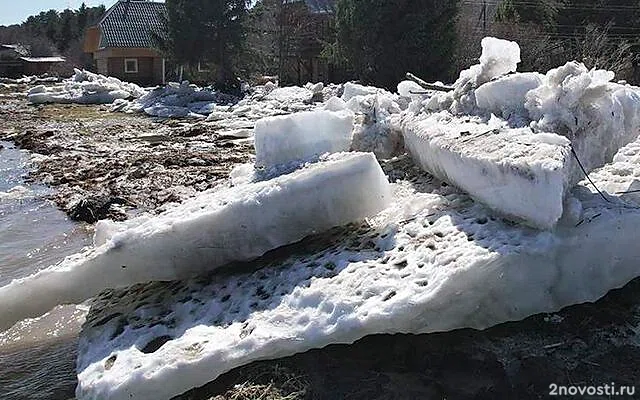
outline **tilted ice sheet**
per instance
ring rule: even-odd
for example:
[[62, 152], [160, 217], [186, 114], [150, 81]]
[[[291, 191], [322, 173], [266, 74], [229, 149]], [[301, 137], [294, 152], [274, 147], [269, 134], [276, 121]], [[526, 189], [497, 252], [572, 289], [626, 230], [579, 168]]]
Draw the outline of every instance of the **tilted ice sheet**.
[[70, 257], [58, 265], [0, 288], [0, 330], [4, 330], [23, 318], [41, 315], [58, 304], [78, 303], [108, 288], [121, 287], [143, 282], [184, 278], [217, 268], [232, 261], [253, 259], [272, 249], [301, 240], [305, 236], [368, 217], [384, 209], [390, 200], [389, 184], [374, 155], [362, 153], [338, 154], [294, 172], [271, 180], [253, 183], [216, 191], [208, 191], [155, 217], [144, 217], [118, 225], [103, 223], [96, 228], [96, 248], [87, 253]]
[[466, 327], [483, 328], [542, 312], [551, 312], [571, 304], [598, 299], [610, 289], [622, 286], [640, 273], [640, 258], [635, 235], [640, 219], [639, 209], [603, 201], [585, 189], [575, 194], [584, 211], [552, 232], [540, 231], [502, 221], [468, 197], [423, 176], [413, 180], [413, 188], [406, 183], [395, 185], [395, 204], [367, 224], [340, 230], [284, 251], [288, 255], [259, 260], [253, 267], [263, 268], [237, 276], [211, 276], [193, 280], [143, 286], [107, 292], [95, 301], [79, 341], [77, 399], [166, 399], [209, 382], [225, 372], [253, 361], [277, 358], [336, 343], [351, 343], [369, 334], [392, 333], [426, 333]]
[[353, 120], [353, 113], [345, 110], [336, 112], [325, 110], [302, 112], [284, 116], [270, 117], [259, 120], [256, 124], [254, 132], [256, 156], [256, 165], [260, 167], [269, 167], [297, 160], [306, 160], [323, 154], [349, 151], [352, 142]]
[[402, 123], [405, 145], [420, 166], [441, 179], [462, 189], [481, 202], [505, 215], [521, 220], [532, 226], [547, 229], [552, 228], [563, 214], [563, 201], [573, 179], [574, 165], [568, 139], [552, 134], [534, 134], [527, 128], [512, 129], [500, 124], [492, 125], [491, 121], [486, 122], [477, 117], [455, 117], [445, 111], [431, 115], [407, 116]]

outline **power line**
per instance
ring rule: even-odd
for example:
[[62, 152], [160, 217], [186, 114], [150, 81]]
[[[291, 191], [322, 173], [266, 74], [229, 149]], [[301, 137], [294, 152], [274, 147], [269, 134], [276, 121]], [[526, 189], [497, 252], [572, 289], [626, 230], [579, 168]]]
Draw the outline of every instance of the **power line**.
[[[633, 6], [626, 6], [622, 5], [616, 6], [599, 6], [593, 5], [589, 6], [587, 5], [583, 6], [573, 5], [559, 5], [555, 8], [559, 10], [570, 10], [593, 11], [606, 11], [613, 12], [620, 11], [618, 12], [640, 11], [639, 7]], [[462, 0], [461, 4], [472, 5], [483, 5], [486, 1], [486, 5], [497, 6], [504, 2], [500, 0]], [[540, 3], [531, 1], [524, 1], [512, 0], [510, 3], [523, 6], [540, 6]]]
[[[567, 33], [545, 32], [530, 32], [523, 29], [519, 29], [516, 33], [526, 34], [527, 38], [538, 39], [550, 38], [551, 39], [584, 39], [587, 35], [584, 33]], [[619, 35], [615, 35], [607, 34], [606, 36], [608, 40], [621, 41], [634, 41], [631, 39], [636, 39], [636, 38], [640, 40], [640, 36], [636, 35], [631, 36]], [[485, 31], [478, 29], [473, 30], [474, 33], [483, 34]]]

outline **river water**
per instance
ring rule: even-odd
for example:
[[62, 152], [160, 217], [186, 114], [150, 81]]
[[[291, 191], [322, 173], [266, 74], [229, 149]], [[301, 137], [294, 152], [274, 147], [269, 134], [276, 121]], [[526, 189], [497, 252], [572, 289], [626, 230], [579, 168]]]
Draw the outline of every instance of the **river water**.
[[[66, 256], [74, 253], [91, 242], [90, 228], [70, 221], [46, 197], [50, 189], [40, 185], [27, 183], [24, 178], [29, 168], [29, 154], [5, 142], [0, 142], [0, 240], [0, 287], [17, 278], [24, 277], [58, 262]], [[9, 330], [0, 334], [0, 400], [65, 400], [73, 398], [76, 383], [75, 364], [78, 333], [88, 309], [87, 305], [60, 306], [40, 318], [21, 321]]]

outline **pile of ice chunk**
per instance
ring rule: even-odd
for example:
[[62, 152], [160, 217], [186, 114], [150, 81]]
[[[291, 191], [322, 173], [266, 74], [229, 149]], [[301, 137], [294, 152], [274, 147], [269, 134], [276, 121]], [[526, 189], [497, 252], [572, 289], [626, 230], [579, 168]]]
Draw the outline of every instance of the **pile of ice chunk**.
[[349, 82], [344, 85], [343, 93], [340, 98], [336, 97], [330, 98], [325, 105], [325, 109], [335, 111], [347, 110], [354, 113], [354, 122], [352, 150], [359, 151], [373, 152], [379, 159], [387, 159], [402, 153], [403, 149], [402, 135], [400, 131], [394, 128], [391, 117], [399, 115], [405, 105], [400, 96], [378, 88]]
[[76, 69], [74, 74], [71, 78], [64, 80], [61, 84], [50, 87], [43, 85], [37, 86], [29, 90], [27, 96], [28, 102], [36, 104], [49, 103], [105, 104], [115, 102], [113, 101], [140, 97], [146, 93], [144, 89], [135, 84], [122, 81], [113, 77], [108, 77], [83, 70]]
[[472, 196], [502, 214], [542, 229], [552, 229], [562, 215], [564, 199], [571, 188], [584, 177], [584, 173], [609, 163], [620, 148], [634, 140], [640, 133], [640, 93], [637, 88], [611, 82], [615, 75], [610, 71], [588, 70], [582, 63], [570, 62], [543, 75], [538, 73], [516, 73], [516, 67], [520, 59], [520, 51], [516, 43], [486, 37], [482, 42], [483, 51], [480, 63], [461, 73], [453, 92], [438, 94], [426, 100], [415, 99], [397, 125], [403, 132], [407, 148], [421, 166], [438, 177], [466, 191]]
[[200, 88], [185, 81], [179, 84], [172, 82], [163, 87], [155, 88], [134, 101], [118, 100], [112, 105], [112, 111], [120, 111], [130, 113], [143, 112], [147, 115], [168, 118], [181, 118], [186, 117], [205, 118], [218, 106], [229, 106], [235, 104], [239, 99], [234, 96], [224, 94], [209, 88]]
[[268, 83], [266, 85], [254, 87], [251, 94], [232, 106], [215, 108], [209, 115], [206, 121], [223, 123], [230, 119], [237, 119], [254, 122], [262, 118], [281, 115], [286, 115], [297, 112], [308, 111], [318, 108], [324, 100], [331, 97], [340, 90], [340, 85], [325, 85], [321, 83], [313, 84], [309, 83], [303, 86], [278, 87], [274, 84]]
[[46, 74], [39, 76], [24, 76], [21, 78], [12, 78], [0, 77], [0, 84], [13, 85], [18, 85], [22, 84], [27, 85], [32, 85], [40, 83], [53, 83], [60, 82], [62, 79], [56, 76], [47, 76]]

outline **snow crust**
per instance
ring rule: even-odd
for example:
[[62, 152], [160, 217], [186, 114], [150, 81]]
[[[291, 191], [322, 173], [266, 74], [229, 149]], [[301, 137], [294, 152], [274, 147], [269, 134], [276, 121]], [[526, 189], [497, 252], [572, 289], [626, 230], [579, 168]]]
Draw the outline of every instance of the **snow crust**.
[[347, 111], [334, 112], [325, 110], [312, 111], [297, 113], [285, 116], [271, 117], [259, 120], [256, 124], [254, 132], [256, 156], [256, 166], [268, 168], [293, 161], [312, 159], [326, 153], [348, 152], [351, 146], [354, 114]]
[[298, 241], [311, 234], [370, 217], [386, 207], [391, 197], [388, 183], [374, 155], [361, 153], [336, 154], [289, 174], [266, 181], [256, 182], [220, 190], [210, 190], [155, 217], [142, 217], [122, 224], [102, 223], [96, 226], [95, 249], [69, 257], [60, 264], [0, 288], [0, 330], [7, 329], [16, 322], [27, 317], [41, 315], [58, 304], [79, 303], [107, 288], [121, 287], [143, 282], [184, 278], [220, 267], [232, 261], [252, 259], [278, 247]]
[[75, 69], [75, 73], [71, 78], [64, 80], [61, 84], [50, 87], [42, 85], [37, 86], [29, 90], [27, 96], [28, 101], [35, 104], [50, 103], [108, 104], [118, 100], [140, 97], [145, 94], [145, 90], [137, 85], [132, 83], [124, 82], [116, 78], [92, 73], [88, 71]]
[[[469, 327], [481, 329], [541, 312], [552, 312], [568, 305], [597, 299], [612, 288], [621, 287], [640, 273], [639, 255], [635, 241], [640, 212], [637, 206], [614, 199], [608, 203], [581, 184], [572, 193], [572, 218], [552, 231], [542, 231], [508, 223], [452, 187], [443, 187], [427, 175], [409, 173], [409, 182], [394, 183], [394, 201], [390, 207], [369, 223], [315, 238], [309, 246], [280, 259], [257, 260], [254, 271], [241, 275], [208, 277], [162, 285], [149, 285], [105, 294], [95, 301], [80, 338], [77, 399], [135, 399], [168, 398], [209, 382], [225, 372], [253, 361], [282, 357], [335, 343], [351, 343], [369, 334], [392, 333], [426, 333]], [[632, 174], [607, 168], [602, 178], [615, 176], [620, 188], [632, 184], [640, 174], [640, 164], [629, 164]], [[620, 163], [639, 156], [640, 144], [621, 151]]]

